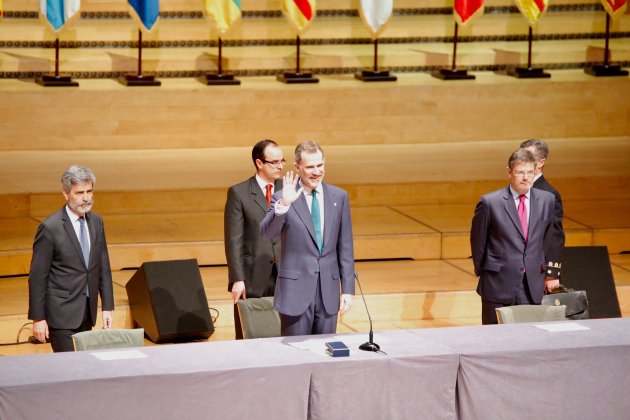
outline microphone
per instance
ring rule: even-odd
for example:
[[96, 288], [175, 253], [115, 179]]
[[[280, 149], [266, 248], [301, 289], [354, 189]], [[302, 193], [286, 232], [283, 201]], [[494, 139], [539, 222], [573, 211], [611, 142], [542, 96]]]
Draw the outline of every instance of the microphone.
[[361, 285], [359, 281], [358, 275], [355, 271], [354, 276], [359, 286], [360, 291], [368, 317], [370, 324], [369, 341], [360, 345], [358, 349], [365, 351], [380, 352], [380, 346], [373, 342], [373, 330], [371, 317], [369, 311], [362, 289]]

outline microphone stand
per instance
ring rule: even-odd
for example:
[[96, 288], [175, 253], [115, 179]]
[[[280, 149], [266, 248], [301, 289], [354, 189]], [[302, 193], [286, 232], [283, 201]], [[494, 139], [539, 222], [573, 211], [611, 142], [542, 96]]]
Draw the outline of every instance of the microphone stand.
[[368, 307], [359, 281], [358, 275], [355, 271], [354, 276], [360, 289], [361, 294], [368, 317], [370, 324], [369, 341], [360, 345], [359, 349], [364, 351], [379, 352], [380, 350], [380, 346], [373, 342], [373, 331], [372, 322]]

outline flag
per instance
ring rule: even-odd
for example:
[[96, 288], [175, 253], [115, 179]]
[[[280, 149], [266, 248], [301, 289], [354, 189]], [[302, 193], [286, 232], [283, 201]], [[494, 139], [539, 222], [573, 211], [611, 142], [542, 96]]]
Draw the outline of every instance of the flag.
[[464, 26], [472, 22], [484, 13], [484, 0], [454, 0], [454, 16], [456, 21], [460, 26]]
[[3, 15], [3, 11], [2, 0], [0, 0], [0, 19]]
[[526, 18], [531, 26], [534, 26], [543, 14], [547, 9], [549, 4], [549, 0], [515, 0], [517, 7]]
[[371, 31], [374, 38], [378, 37], [391, 17], [393, 10], [393, 0], [360, 0], [360, 14], [363, 20]]
[[316, 0], [282, 0], [282, 11], [289, 21], [295, 28], [299, 35], [311, 22], [315, 18], [316, 12]]
[[145, 31], [148, 32], [152, 30], [159, 16], [159, 0], [128, 0], [128, 2], [131, 7], [131, 13], [134, 18]]
[[43, 20], [50, 26], [53, 31], [58, 32], [69, 22], [79, 17], [80, 0], [40, 0], [39, 16]]
[[627, 8], [627, 0], [601, 0], [602, 3], [606, 11], [612, 19], [617, 19], [620, 15], [624, 14]]
[[241, 0], [205, 0], [205, 12], [214, 22], [220, 34], [225, 33], [231, 26], [233, 24], [241, 18]]

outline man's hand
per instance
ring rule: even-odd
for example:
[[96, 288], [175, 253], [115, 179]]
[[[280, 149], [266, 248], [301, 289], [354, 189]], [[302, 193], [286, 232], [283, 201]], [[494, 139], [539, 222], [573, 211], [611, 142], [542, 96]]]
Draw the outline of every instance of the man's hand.
[[33, 333], [35, 337], [42, 343], [46, 343], [46, 339], [49, 338], [49, 329], [46, 320], [37, 320], [39, 321], [33, 320]]
[[103, 327], [105, 329], [109, 329], [112, 327], [113, 321], [112, 312], [110, 311], [102, 311]]
[[559, 279], [555, 278], [545, 277], [545, 290], [550, 293], [551, 292], [556, 289], [559, 288], [560, 284]]
[[296, 191], [296, 186], [299, 179], [299, 175], [292, 172], [294, 171], [290, 171], [285, 174], [283, 179], [282, 196], [280, 200], [281, 205], [288, 206], [296, 200], [300, 195], [303, 191], [303, 187]]
[[342, 315], [350, 309], [352, 305], [352, 295], [350, 294], [341, 294], [339, 313]]
[[246, 300], [246, 293], [244, 281], [235, 281], [233, 284], [231, 291], [233, 302], [235, 304], [242, 297], [243, 300]]

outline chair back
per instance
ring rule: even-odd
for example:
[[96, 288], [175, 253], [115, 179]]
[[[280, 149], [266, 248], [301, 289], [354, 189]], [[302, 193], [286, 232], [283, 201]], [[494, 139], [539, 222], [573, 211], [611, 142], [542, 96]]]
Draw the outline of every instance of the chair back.
[[102, 349], [129, 348], [130, 347], [142, 347], [144, 344], [144, 328], [136, 329], [103, 329], [80, 332], [72, 335], [75, 351]]
[[565, 320], [566, 306], [564, 305], [557, 306], [539, 305], [517, 305], [513, 306], [509, 306], [496, 309], [498, 324], [521, 323], [540, 322], [555, 321], [561, 321]]
[[237, 301], [237, 307], [239, 312], [243, 334], [245, 339], [254, 338], [279, 337], [281, 333], [279, 314], [273, 309], [273, 297], [262, 297], [260, 298], [249, 298]]

